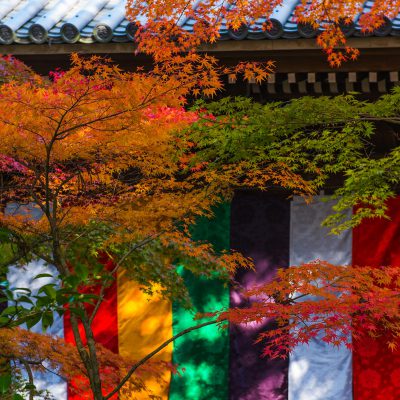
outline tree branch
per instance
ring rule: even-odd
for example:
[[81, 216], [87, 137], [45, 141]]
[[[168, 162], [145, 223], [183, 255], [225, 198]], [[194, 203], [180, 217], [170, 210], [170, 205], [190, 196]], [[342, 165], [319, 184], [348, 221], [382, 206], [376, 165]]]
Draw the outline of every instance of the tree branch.
[[129, 379], [136, 370], [147, 361], [166, 347], [172, 342], [180, 337], [185, 335], [191, 332], [202, 328], [206, 326], [213, 325], [225, 320], [214, 320], [212, 321], [206, 322], [186, 329], [175, 335], [163, 343], [158, 347], [139, 361], [133, 365], [125, 376], [121, 381], [116, 387], [115, 389], [105, 396], [104, 395], [104, 400], [107, 400], [120, 391], [120, 390]]
[[27, 373], [30, 386], [29, 389], [29, 400], [34, 400], [34, 388], [35, 388], [34, 384], [34, 380], [32, 370], [28, 362], [24, 359], [20, 359], [21, 363], [23, 364], [25, 368]]

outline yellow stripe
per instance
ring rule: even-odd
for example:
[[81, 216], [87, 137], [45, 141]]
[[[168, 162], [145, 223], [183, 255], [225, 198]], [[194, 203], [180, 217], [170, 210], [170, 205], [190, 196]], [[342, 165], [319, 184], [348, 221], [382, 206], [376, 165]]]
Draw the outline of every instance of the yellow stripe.
[[[118, 275], [117, 281], [118, 285], [118, 328], [119, 354], [123, 357], [129, 360], [135, 361], [139, 360], [155, 349], [158, 346], [172, 336], [172, 308], [170, 302], [160, 298], [154, 297], [150, 297], [139, 290], [138, 284], [127, 279], [122, 272]], [[159, 396], [164, 400], [168, 399], [169, 386], [171, 378], [171, 373], [167, 371], [163, 373], [161, 381], [155, 378], [146, 377], [144, 380], [147, 389], [151, 390], [152, 394]], [[172, 343], [161, 352], [152, 358], [153, 361], [164, 361], [170, 363], [172, 362]], [[137, 392], [129, 394], [123, 391], [120, 395], [120, 400], [149, 399], [149, 392]]]

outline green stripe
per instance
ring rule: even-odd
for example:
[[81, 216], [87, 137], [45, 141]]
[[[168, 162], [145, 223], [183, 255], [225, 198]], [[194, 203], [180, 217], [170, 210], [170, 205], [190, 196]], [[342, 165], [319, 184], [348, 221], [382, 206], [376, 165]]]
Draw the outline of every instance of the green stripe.
[[[228, 398], [228, 377], [229, 335], [227, 329], [219, 330], [216, 326], [212, 325], [190, 333], [174, 342], [173, 363], [178, 365], [179, 370], [184, 369], [182, 375], [173, 375], [170, 387], [170, 400], [223, 400]], [[173, 333], [176, 334], [185, 329], [198, 323], [192, 319], [196, 312], [209, 312], [229, 307], [229, 288], [218, 280], [212, 280], [195, 277], [191, 272], [184, 270], [182, 274], [187, 285], [195, 309], [191, 311], [186, 310], [176, 304], [173, 305]], [[212, 244], [217, 252], [230, 247], [230, 205], [225, 204], [219, 207], [215, 212], [214, 220], [200, 219], [193, 230], [193, 239], [198, 240], [206, 240]]]

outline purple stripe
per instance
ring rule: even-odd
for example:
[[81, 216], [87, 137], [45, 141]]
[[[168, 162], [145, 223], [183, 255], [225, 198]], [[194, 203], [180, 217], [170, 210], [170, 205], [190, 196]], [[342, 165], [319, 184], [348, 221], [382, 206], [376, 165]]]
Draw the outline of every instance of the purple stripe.
[[[231, 307], [243, 307], [249, 305], [239, 290], [248, 289], [254, 285], [269, 281], [274, 275], [278, 267], [286, 267], [289, 263], [289, 245], [290, 203], [284, 197], [260, 192], [241, 191], [236, 194], [233, 200], [231, 211], [231, 248], [239, 251], [253, 259], [256, 266], [256, 271], [243, 270], [237, 273], [236, 278], [237, 287], [231, 290]], [[232, 325], [230, 329], [230, 400], [282, 400], [287, 399], [288, 387], [288, 360], [273, 360], [261, 357], [262, 345], [255, 345], [254, 342], [260, 332], [269, 329], [274, 325], [272, 320], [253, 326]]]

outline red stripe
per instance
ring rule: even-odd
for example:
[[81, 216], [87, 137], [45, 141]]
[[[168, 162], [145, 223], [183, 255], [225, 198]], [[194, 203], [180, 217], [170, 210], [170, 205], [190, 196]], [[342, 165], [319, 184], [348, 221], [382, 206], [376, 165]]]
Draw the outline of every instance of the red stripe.
[[[93, 321], [92, 328], [96, 342], [102, 345], [115, 353], [118, 353], [118, 334], [117, 301], [117, 284], [116, 279], [105, 291], [103, 300]], [[90, 391], [81, 389], [88, 388], [88, 380], [83, 376], [75, 378], [68, 386], [68, 400], [84, 400], [92, 398]], [[67, 312], [64, 318], [65, 341], [75, 344], [75, 340], [73, 334], [71, 326], [69, 313]], [[101, 261], [109, 271], [112, 267], [112, 263], [108, 262], [106, 258], [102, 258]], [[90, 288], [90, 293], [98, 294], [100, 289], [99, 287]], [[87, 344], [81, 323], [79, 327], [81, 333], [81, 337], [84, 338], [84, 343]], [[93, 308], [93, 305], [85, 308], [90, 312]], [[110, 388], [104, 390], [109, 392]], [[84, 289], [86, 293], [88, 291]]]
[[[353, 368], [354, 400], [400, 400], [400, 339], [398, 350], [393, 352], [387, 348], [386, 339], [383, 335], [378, 340], [366, 339], [354, 342]], [[390, 220], [374, 218], [365, 221], [353, 231], [353, 265], [362, 266], [400, 266], [400, 197], [388, 201]]]

